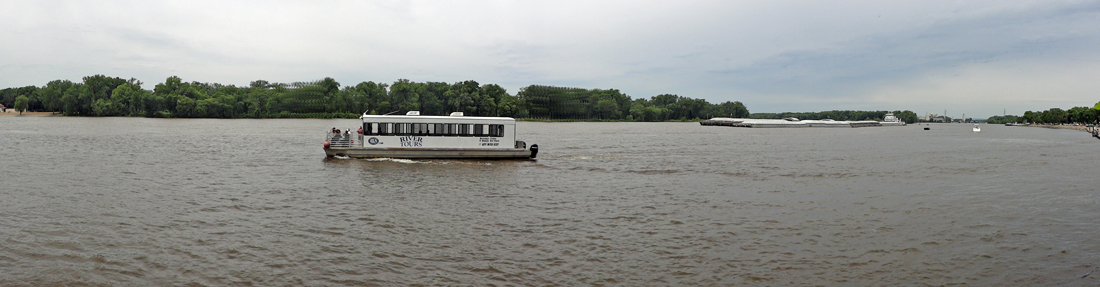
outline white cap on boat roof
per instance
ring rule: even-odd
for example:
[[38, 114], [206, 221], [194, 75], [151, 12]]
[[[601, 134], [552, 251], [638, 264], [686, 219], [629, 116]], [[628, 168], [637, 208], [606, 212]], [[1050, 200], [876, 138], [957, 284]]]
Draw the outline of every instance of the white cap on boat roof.
[[411, 116], [418, 116], [420, 115], [419, 111], [408, 111], [406, 114], [406, 115]]
[[452, 112], [450, 115], [450, 116], [455, 117], [460, 117], [464, 116], [464, 113], [462, 112]]

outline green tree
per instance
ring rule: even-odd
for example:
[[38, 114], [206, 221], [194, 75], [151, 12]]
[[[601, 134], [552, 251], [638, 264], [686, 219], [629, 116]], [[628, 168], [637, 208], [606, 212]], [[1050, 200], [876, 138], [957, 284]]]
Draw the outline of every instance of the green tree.
[[1023, 113], [1023, 118], [1029, 123], [1039, 123], [1039, 113], [1036, 113], [1032, 111], [1025, 111], [1024, 115]]
[[750, 115], [747, 108], [739, 101], [731, 102], [727, 101], [717, 105], [717, 106], [714, 112], [715, 117], [746, 118]]
[[905, 111], [895, 111], [893, 112], [898, 119], [905, 123], [910, 124], [917, 122], [919, 119], [915, 112], [914, 112], [907, 110], [903, 110]]
[[1059, 108], [1052, 108], [1042, 113], [1042, 121], [1046, 123], [1061, 123], [1065, 122], [1067, 115], [1065, 111]]
[[1074, 123], [1089, 123], [1094, 121], [1094, 117], [1091, 108], [1085, 107], [1073, 107], [1067, 111], [1067, 122]]
[[16, 97], [14, 101], [14, 107], [19, 113], [19, 115], [22, 115], [23, 111], [25, 111], [28, 107], [28, 97], [24, 95], [19, 95], [21, 96]]
[[37, 97], [42, 103], [44, 109], [48, 111], [57, 112], [62, 110], [64, 104], [62, 98], [68, 90], [75, 88], [73, 87], [79, 88], [79, 86], [68, 80], [55, 80], [50, 82], [44, 87], [38, 90]]
[[181, 94], [184, 86], [181, 79], [177, 76], [171, 76], [166, 79], [164, 83], [158, 84], [154, 87], [154, 94], [162, 95], [175, 94]]
[[131, 79], [133, 82], [117, 86], [112, 92], [110, 100], [113, 104], [117, 106], [111, 115], [112, 116], [120, 115], [125, 116], [141, 116], [145, 115], [145, 107], [146, 109], [145, 99], [147, 92], [140, 88], [140, 83], [135, 80]]
[[637, 121], [641, 122], [646, 121], [646, 109], [648, 102], [646, 99], [638, 99], [631, 102], [631, 106], [629, 110], [629, 114], [628, 119], [632, 121]]
[[175, 106], [175, 112], [172, 114], [176, 117], [182, 117], [186, 118], [189, 117], [193, 117], [196, 104], [194, 99], [187, 97], [179, 97]]
[[485, 84], [480, 87], [478, 102], [477, 106], [483, 116], [499, 116], [502, 114], [499, 110], [499, 104], [506, 98], [511, 97], [503, 87], [495, 84]]
[[363, 82], [355, 86], [356, 91], [363, 95], [365, 102], [360, 109], [371, 114], [384, 114], [390, 112], [391, 110], [388, 97], [387, 84], [379, 84], [372, 82]]
[[986, 119], [986, 123], [996, 124], [1017, 123], [1027, 121], [1023, 117], [1012, 115], [1005, 115], [1003, 116], [992, 116]]
[[420, 107], [419, 100], [420, 94], [424, 88], [423, 86], [412, 82], [406, 79], [400, 79], [394, 82], [389, 91], [390, 104], [392, 108], [401, 111], [418, 111]]
[[1092, 114], [1093, 122], [1096, 123], [1100, 123], [1100, 102], [1097, 102], [1092, 109]]
[[14, 107], [14, 100], [19, 96], [26, 96], [28, 105], [27, 110], [38, 110], [42, 109], [41, 101], [38, 100], [37, 96], [39, 88], [34, 85], [17, 88], [7, 88], [0, 91], [0, 103], [4, 103], [5, 105]]
[[498, 116], [509, 117], [517, 117], [519, 113], [519, 106], [516, 97], [508, 95], [509, 96], [502, 97], [497, 104], [497, 110]]
[[[96, 105], [99, 100], [109, 101], [112, 93], [116, 87], [128, 83], [123, 79], [115, 77], [109, 77], [101, 75], [88, 76], [83, 78], [83, 84], [82, 89], [76, 98], [76, 102], [73, 106], [74, 110], [66, 112], [76, 115], [97, 115], [92, 106]], [[109, 111], [113, 109], [104, 109], [110, 105], [106, 102], [100, 104], [101, 111]]]
[[450, 89], [450, 85], [444, 82], [425, 82], [420, 94], [420, 109], [422, 114], [431, 115], [445, 115], [449, 114], [448, 106], [447, 102], [444, 98], [444, 94]]
[[91, 109], [94, 116], [115, 116], [119, 114], [119, 107], [113, 102], [109, 99], [97, 99], [92, 105]]
[[618, 104], [612, 99], [599, 99], [593, 109], [594, 114], [597, 119], [614, 119], [618, 118], [621, 114]]

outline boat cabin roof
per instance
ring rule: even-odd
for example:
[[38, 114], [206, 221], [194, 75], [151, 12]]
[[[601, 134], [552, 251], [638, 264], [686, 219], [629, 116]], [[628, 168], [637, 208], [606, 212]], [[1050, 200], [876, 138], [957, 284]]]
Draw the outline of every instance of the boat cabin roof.
[[363, 114], [360, 118], [365, 122], [403, 122], [432, 123], [480, 123], [511, 124], [515, 124], [515, 119], [508, 117], [471, 117], [463, 116], [459, 113], [451, 116], [426, 116], [411, 112], [406, 115], [371, 115]]

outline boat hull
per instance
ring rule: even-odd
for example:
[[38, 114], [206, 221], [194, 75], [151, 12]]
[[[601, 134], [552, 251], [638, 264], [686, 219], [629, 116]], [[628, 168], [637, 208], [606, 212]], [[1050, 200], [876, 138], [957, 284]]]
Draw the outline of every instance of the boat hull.
[[356, 158], [390, 158], [413, 159], [533, 159], [535, 155], [530, 149], [515, 148], [509, 149], [468, 149], [446, 148], [373, 148], [351, 147], [331, 147], [325, 150], [328, 157], [341, 156]]

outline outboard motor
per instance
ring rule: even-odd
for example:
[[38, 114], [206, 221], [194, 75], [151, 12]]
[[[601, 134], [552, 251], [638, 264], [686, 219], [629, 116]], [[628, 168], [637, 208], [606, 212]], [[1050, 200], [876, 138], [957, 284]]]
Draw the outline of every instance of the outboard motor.
[[534, 159], [535, 158], [536, 158], [538, 151], [538, 145], [536, 144], [532, 144], [530, 148], [531, 154], [530, 158]]

